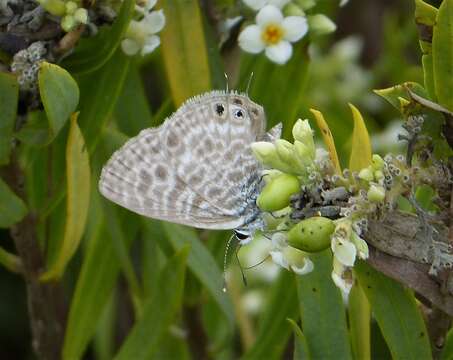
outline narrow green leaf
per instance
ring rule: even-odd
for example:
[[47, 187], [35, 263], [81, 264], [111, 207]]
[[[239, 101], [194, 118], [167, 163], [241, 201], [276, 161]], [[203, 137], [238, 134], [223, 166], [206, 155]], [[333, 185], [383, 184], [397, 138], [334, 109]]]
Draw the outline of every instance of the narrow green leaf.
[[138, 222], [134, 220], [136, 217], [127, 216], [126, 212], [114, 212], [114, 217], [107, 220], [103, 213], [100, 199], [96, 189], [92, 192], [89, 222], [89, 235], [86, 240], [88, 246], [85, 253], [84, 258], [71, 303], [65, 336], [62, 356], [64, 360], [80, 359], [95, 332], [103, 310], [111, 297], [121, 266], [115, 249], [110, 237], [108, 226], [112, 222], [120, 222], [129, 228], [123, 230], [130, 236], [125, 238], [126, 245], [130, 246], [138, 228]]
[[121, 8], [116, 19], [111, 27], [104, 26], [95, 36], [90, 38], [82, 39], [77, 46], [73, 54], [63, 61], [63, 66], [68, 69], [74, 74], [87, 74], [99, 69], [111, 59], [117, 49], [119, 49], [119, 45], [123, 37], [127, 30], [128, 26], [133, 14], [135, 4], [135, 0], [123, 0]]
[[56, 260], [41, 277], [41, 280], [47, 281], [61, 277], [64, 272], [66, 266], [74, 254], [78, 247], [84, 231], [88, 212], [90, 195], [90, 171], [89, 158], [83, 137], [77, 123], [77, 114], [74, 114], [71, 118], [70, 128], [66, 150], [66, 169], [67, 189], [66, 222], [64, 236]]
[[372, 154], [370, 138], [364, 121], [358, 109], [354, 105], [350, 104], [349, 105], [352, 111], [353, 116], [354, 126], [352, 137], [352, 143], [349, 162], [349, 169], [352, 171], [358, 171], [370, 165], [371, 161]]
[[176, 251], [189, 244], [191, 249], [188, 259], [188, 264], [189, 268], [211, 295], [224, 314], [227, 321], [225, 325], [228, 326], [231, 335], [234, 327], [234, 315], [233, 306], [227, 295], [222, 290], [224, 285], [222, 273], [215, 260], [198, 238], [194, 230], [190, 228], [164, 222], [162, 225], [168, 239]]
[[453, 329], [450, 329], [448, 332], [447, 337], [445, 341], [444, 347], [441, 354], [440, 359], [443, 360], [453, 360]]
[[435, 89], [437, 97], [437, 102], [451, 111], [453, 111], [453, 99], [452, 95], [453, 89], [453, 2], [448, 0], [442, 2], [439, 8], [436, 20], [436, 24], [433, 26], [432, 49], [434, 80]]
[[370, 305], [363, 290], [358, 282], [356, 282], [351, 290], [349, 297], [349, 302], [348, 311], [350, 331], [351, 335], [352, 351], [355, 359], [366, 360], [371, 358], [371, 348], [370, 339], [371, 327], [370, 323], [371, 317], [371, 312]]
[[11, 150], [12, 138], [13, 131], [16, 119], [17, 109], [18, 103], [19, 87], [15, 76], [5, 72], [0, 72], [0, 150], [0, 165], [4, 165], [8, 164]]
[[290, 319], [287, 319], [288, 321], [291, 325], [293, 329], [294, 335], [294, 351], [293, 360], [307, 360], [311, 359], [311, 357], [308, 350], [308, 345], [305, 337], [301, 330], [297, 324], [297, 323]]
[[409, 101], [410, 97], [407, 90], [408, 90], [427, 98], [425, 89], [419, 84], [414, 82], [405, 82], [405, 83], [387, 88], [374, 90], [376, 94], [382, 97], [400, 111], [402, 110], [400, 104], [400, 98], [403, 98]]
[[278, 279], [274, 283], [267, 297], [267, 302], [262, 315], [259, 320], [258, 331], [254, 345], [250, 349], [242, 358], [248, 360], [257, 359], [255, 360], [265, 359], [269, 360], [274, 359], [281, 359], [291, 333], [291, 328], [287, 321], [287, 318], [298, 318], [297, 309], [297, 294], [294, 282], [294, 274], [287, 271], [282, 271]]
[[[39, 90], [45, 113], [45, 118], [43, 113], [36, 113], [31, 122], [26, 124], [19, 132], [17, 136], [24, 141], [32, 145], [37, 145], [42, 146], [52, 142], [69, 119], [71, 115], [76, 109], [79, 102], [79, 89], [77, 83], [66, 70], [54, 64], [42, 62], [38, 74]], [[45, 124], [44, 120], [48, 121]]]
[[129, 67], [130, 59], [119, 49], [104, 66], [95, 72], [85, 76], [81, 76], [78, 80], [81, 92], [79, 124], [85, 139], [90, 154], [92, 153], [101, 137], [104, 128], [111, 116], [122, 89], [123, 84]]
[[378, 323], [384, 337], [394, 359], [432, 359], [428, 335], [424, 322], [413, 295], [410, 291], [395, 281], [376, 271], [364, 262], [360, 261], [354, 267], [355, 273], [372, 307], [375, 318]]
[[437, 101], [437, 100], [434, 81], [433, 64], [433, 58], [432, 54], [426, 54], [422, 55], [422, 61], [424, 80], [424, 84], [426, 91], [428, 94], [430, 99]]
[[308, 343], [309, 351], [313, 359], [352, 359], [344, 305], [340, 290], [336, 287], [331, 279], [332, 265], [332, 256], [329, 249], [321, 253], [310, 255], [314, 265], [314, 272], [303, 276], [296, 277], [299, 303], [301, 317], [302, 329]]
[[198, 1], [174, 0], [164, 0], [161, 2], [167, 21], [166, 25], [161, 34], [162, 40], [162, 52], [173, 101], [176, 106], [180, 106], [184, 101], [193, 96], [209, 90], [211, 86], [210, 70], [207, 50], [203, 27], [203, 23]]
[[186, 245], [173, 257], [167, 262], [160, 275], [159, 282], [159, 292], [157, 292], [149, 299], [145, 305], [142, 317], [134, 326], [125, 341], [115, 359], [119, 360], [140, 359], [149, 359], [158, 349], [158, 345], [160, 340], [170, 325], [181, 306], [184, 284], [186, 262], [190, 248]]
[[20, 221], [27, 213], [27, 208], [22, 199], [17, 196], [0, 177], [0, 228], [6, 228], [10, 227]]
[[437, 13], [437, 9], [431, 5], [427, 3], [422, 0], [415, 0], [415, 23], [420, 24], [428, 26], [432, 26], [435, 24], [436, 20]]

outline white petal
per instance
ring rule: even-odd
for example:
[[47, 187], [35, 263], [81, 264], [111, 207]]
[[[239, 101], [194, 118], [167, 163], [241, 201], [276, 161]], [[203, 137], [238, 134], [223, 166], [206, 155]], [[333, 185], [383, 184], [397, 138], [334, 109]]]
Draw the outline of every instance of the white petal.
[[261, 37], [261, 30], [259, 26], [255, 25], [250, 25], [245, 28], [240, 34], [238, 38], [239, 46], [245, 51], [251, 53], [257, 53], [261, 52], [264, 48], [264, 43]]
[[273, 5], [281, 9], [282, 8], [288, 3], [291, 1], [289, 0], [268, 0], [267, 3], [271, 5]]
[[154, 11], [149, 14], [145, 16], [144, 21], [145, 28], [148, 34], [154, 34], [160, 31], [161, 31], [165, 24], [165, 16], [162, 9], [158, 11]]
[[275, 63], [280, 64], [285, 64], [290, 58], [292, 54], [292, 47], [290, 43], [286, 41], [282, 41], [278, 43], [278, 44], [267, 47], [266, 48], [265, 53], [268, 58]]
[[279, 232], [274, 234], [273, 234], [271, 238], [273, 246], [277, 249], [279, 249], [279, 250], [284, 248], [287, 247], [287, 237], [284, 232]]
[[283, 19], [282, 26], [284, 30], [284, 36], [285, 40], [287, 40], [291, 42], [295, 42], [299, 40], [307, 33], [308, 29], [308, 24], [306, 18], [299, 16], [290, 16]]
[[335, 258], [341, 263], [346, 266], [350, 267], [354, 265], [357, 253], [356, 248], [354, 244], [348, 241], [343, 241], [333, 240], [332, 245], [332, 249], [334, 253]]
[[333, 281], [337, 287], [341, 290], [343, 294], [348, 295], [352, 287], [353, 283], [345, 279], [333, 272], [332, 272], [331, 276]]
[[289, 266], [282, 252], [278, 251], [270, 251], [269, 253], [274, 263], [286, 269], [289, 269]]
[[160, 38], [156, 35], [154, 35], [146, 39], [145, 43], [142, 49], [141, 54], [144, 55], [148, 54], [155, 50], [159, 45], [160, 43]]
[[307, 257], [305, 257], [304, 265], [301, 267], [299, 267], [295, 265], [291, 265], [291, 268], [296, 274], [300, 275], [304, 275], [309, 273], [313, 271], [314, 267], [314, 265], [312, 261]]
[[156, 4], [157, 2], [157, 0], [148, 0], [146, 3], [145, 9], [146, 8], [148, 10], [152, 9]]
[[140, 49], [140, 45], [135, 41], [131, 39], [123, 39], [121, 43], [121, 47], [123, 51], [126, 55], [132, 56], [136, 54]]
[[266, 5], [259, 11], [256, 17], [256, 22], [260, 27], [264, 27], [268, 24], [280, 24], [283, 20], [283, 16], [281, 10], [276, 7], [272, 5]]
[[243, 0], [243, 1], [246, 5], [252, 9], [257, 11], [261, 9], [267, 2], [267, 0]]

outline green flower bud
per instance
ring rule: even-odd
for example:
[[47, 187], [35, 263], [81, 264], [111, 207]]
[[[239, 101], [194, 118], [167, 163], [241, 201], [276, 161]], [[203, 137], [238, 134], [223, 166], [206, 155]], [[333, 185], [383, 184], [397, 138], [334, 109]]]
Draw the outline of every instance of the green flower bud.
[[295, 158], [294, 157], [294, 148], [293, 144], [292, 144], [286, 140], [282, 139], [278, 139], [275, 141], [275, 145], [277, 153], [282, 161], [286, 163], [291, 166], [294, 162]]
[[272, 169], [266, 169], [268, 170], [263, 170], [262, 175], [263, 173], [263, 179], [264, 179], [266, 183], [268, 183], [277, 177], [282, 174], [282, 172], [278, 170]]
[[287, 16], [298, 16], [305, 17], [305, 14], [302, 8], [296, 4], [291, 2], [284, 7], [284, 15]]
[[297, 0], [295, 1], [302, 9], [307, 10], [315, 6], [316, 4], [315, 0]]
[[367, 193], [367, 196], [369, 201], [377, 203], [378, 202], [382, 202], [385, 198], [385, 190], [382, 186], [372, 185], [371, 185]]
[[73, 15], [76, 21], [81, 24], [86, 24], [88, 21], [88, 13], [86, 9], [84, 8], [78, 8], [74, 13], [74, 15]]
[[361, 170], [358, 175], [360, 179], [364, 180], [368, 182], [373, 181], [374, 179], [373, 171], [372, 171], [371, 167], [368, 167]]
[[61, 26], [64, 31], [67, 32], [71, 31], [77, 24], [73, 16], [69, 15], [65, 16], [64, 16], [61, 21]]
[[293, 127], [292, 133], [295, 140], [302, 142], [309, 150], [314, 158], [315, 150], [313, 135], [313, 132], [309, 124], [308, 120], [303, 120], [299, 119], [295, 124]]
[[383, 167], [385, 162], [382, 157], [377, 154], [373, 154], [372, 157], [372, 164], [373, 170], [382, 170]]
[[310, 33], [316, 35], [323, 35], [328, 34], [335, 31], [336, 30], [336, 26], [334, 22], [329, 18], [326, 16], [322, 14], [317, 14], [315, 15], [310, 16], [307, 18], [309, 26], [310, 32]]
[[257, 200], [257, 204], [261, 210], [265, 211], [270, 212], [276, 211], [284, 208], [289, 205], [291, 195], [300, 192], [300, 184], [298, 179], [296, 176], [288, 174], [283, 174], [273, 179], [270, 183], [266, 184], [262, 191]]
[[292, 172], [291, 167], [281, 161], [281, 160], [277, 153], [275, 145], [269, 142], [254, 142], [251, 146], [253, 152], [256, 158], [262, 163], [266, 166], [286, 172]]
[[311, 252], [317, 252], [328, 248], [331, 242], [331, 236], [335, 229], [335, 225], [332, 220], [324, 217], [313, 217], [301, 221], [288, 232], [288, 244], [291, 246], [304, 251]]
[[57, 16], [61, 16], [65, 15], [66, 11], [66, 7], [64, 2], [60, 0], [40, 0], [42, 1], [38, 1], [45, 10], [51, 14]]
[[76, 3], [72, 1], [68, 1], [66, 4], [66, 13], [69, 14], [73, 14], [76, 10], [78, 7]]
[[312, 165], [314, 160], [314, 155], [311, 151], [306, 145], [301, 142], [297, 140], [295, 140], [294, 145], [295, 151], [299, 161], [301, 162], [301, 164], [305, 167]]
[[384, 173], [380, 170], [376, 170], [374, 173], [374, 178], [378, 181], [382, 180], [383, 178], [384, 180]]

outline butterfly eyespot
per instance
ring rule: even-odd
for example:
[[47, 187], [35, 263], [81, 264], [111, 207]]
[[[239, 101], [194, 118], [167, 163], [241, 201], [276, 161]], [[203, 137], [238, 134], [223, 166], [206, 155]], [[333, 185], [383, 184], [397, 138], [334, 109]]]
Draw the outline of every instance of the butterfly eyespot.
[[221, 104], [217, 104], [215, 109], [216, 113], [220, 116], [224, 113], [224, 109], [225, 110], [223, 105]]
[[255, 108], [254, 107], [251, 111], [253, 115], [258, 116], [259, 113], [257, 109]]
[[242, 110], [237, 110], [234, 112], [234, 116], [237, 118], [242, 118], [244, 115]]

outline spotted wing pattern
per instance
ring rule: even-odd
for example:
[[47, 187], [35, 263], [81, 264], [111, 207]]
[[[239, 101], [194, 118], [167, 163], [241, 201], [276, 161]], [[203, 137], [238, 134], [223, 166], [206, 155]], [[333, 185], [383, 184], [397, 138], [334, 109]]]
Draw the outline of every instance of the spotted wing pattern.
[[188, 101], [159, 127], [144, 130], [125, 144], [121, 149], [115, 152], [103, 169], [99, 185], [101, 193], [112, 201], [140, 214], [150, 217], [202, 228], [223, 229], [236, 228], [244, 224], [245, 214], [241, 214], [247, 193], [245, 189], [252, 176], [257, 176], [260, 166], [251, 153], [250, 144], [264, 136], [265, 118], [261, 107], [250, 101], [247, 96], [234, 93], [212, 92]]

